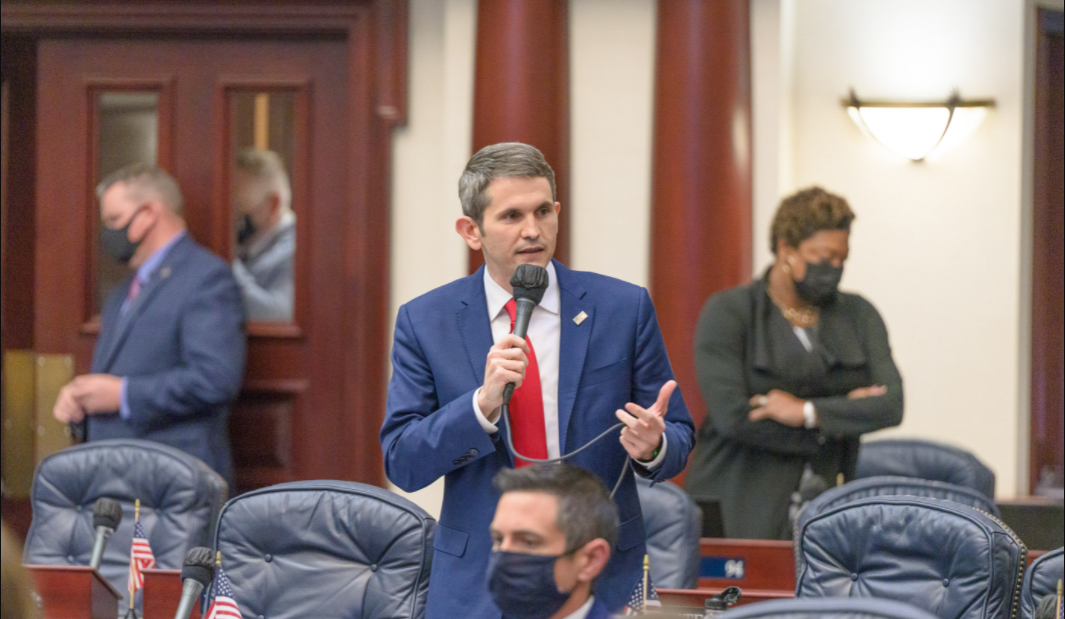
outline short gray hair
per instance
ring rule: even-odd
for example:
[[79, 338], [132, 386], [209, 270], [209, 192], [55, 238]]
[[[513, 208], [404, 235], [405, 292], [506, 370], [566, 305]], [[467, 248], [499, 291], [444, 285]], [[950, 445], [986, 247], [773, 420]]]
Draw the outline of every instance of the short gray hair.
[[264, 150], [253, 148], [246, 148], [239, 152], [236, 159], [236, 169], [243, 171], [268, 191], [277, 191], [283, 208], [288, 211], [291, 207], [292, 193], [290, 180], [280, 156], [274, 151]]
[[542, 493], [558, 497], [558, 509], [556, 524], [566, 538], [566, 555], [575, 552], [596, 539], [603, 539], [613, 548], [617, 541], [619, 533], [619, 514], [609, 492], [599, 477], [584, 469], [567, 463], [540, 464], [519, 469], [504, 469], [494, 478], [494, 485], [501, 493], [522, 492]]
[[490, 204], [487, 188], [492, 181], [498, 178], [546, 178], [550, 184], [553, 201], [557, 201], [555, 174], [541, 152], [534, 147], [523, 143], [512, 142], [491, 145], [483, 148], [470, 159], [459, 180], [459, 195], [464, 215], [468, 216], [481, 226], [485, 212]]
[[143, 163], [137, 163], [122, 168], [106, 176], [96, 187], [96, 195], [98, 200], [102, 200], [103, 196], [110, 188], [119, 183], [125, 183], [127, 192], [134, 194], [137, 198], [151, 197], [156, 198], [178, 216], [183, 216], [184, 203], [182, 193], [176, 180], [169, 173], [154, 165]]

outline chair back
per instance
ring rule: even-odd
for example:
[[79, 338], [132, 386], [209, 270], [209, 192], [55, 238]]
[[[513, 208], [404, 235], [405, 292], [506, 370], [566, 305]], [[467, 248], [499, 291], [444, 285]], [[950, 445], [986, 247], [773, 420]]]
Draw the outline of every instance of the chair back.
[[223, 509], [216, 534], [216, 549], [222, 553], [222, 564], [234, 593], [233, 597], [245, 617], [340, 619], [421, 619], [425, 613], [436, 521], [418, 506], [386, 490], [354, 482], [322, 481], [284, 484], [246, 494], [230, 501]]
[[985, 495], [969, 488], [945, 483], [905, 477], [874, 477], [855, 481], [830, 489], [809, 503], [800, 514], [796, 523], [796, 539], [798, 539], [798, 531], [813, 517], [845, 504], [867, 498], [886, 496], [913, 496], [948, 500], [975, 508], [997, 518], [1001, 517], [997, 505]]
[[849, 503], [812, 518], [800, 531], [797, 598], [861, 597], [886, 599], [909, 603], [944, 619], [1009, 619], [1016, 616], [1027, 551], [1022, 541], [998, 519], [954, 501], [915, 497], [873, 497]]
[[698, 581], [700, 556], [699, 547], [702, 517], [699, 508], [683, 490], [670, 482], [664, 482], [653, 485], [647, 480], [637, 477], [637, 488], [643, 513], [647, 539], [647, 551], [650, 558], [651, 576], [656, 587], [667, 589], [695, 589]]
[[1063, 555], [1065, 549], [1059, 549], [1041, 557], [1032, 564], [1025, 575], [1021, 596], [1021, 619], [1033, 619], [1037, 608], [1046, 596], [1056, 596], [1058, 583], [1065, 579], [1065, 559]]
[[996, 478], [993, 472], [972, 454], [960, 449], [932, 442], [917, 440], [884, 440], [863, 443], [860, 448], [855, 479], [886, 476], [907, 477], [948, 483], [973, 489], [993, 499], [995, 495]]
[[912, 606], [894, 601], [855, 598], [851, 599], [806, 599], [780, 600], [753, 604], [736, 608], [725, 613], [724, 619], [882, 619], [937, 619], [936, 616]]
[[200, 460], [179, 450], [149, 441], [121, 439], [93, 442], [69, 448], [48, 457], [37, 467], [31, 491], [33, 518], [25, 546], [24, 563], [39, 565], [82, 566], [89, 564], [94, 543], [93, 508], [97, 499], [108, 498], [118, 501], [123, 507], [123, 519], [107, 545], [100, 568], [101, 575], [119, 592], [126, 593], [134, 524], [134, 504], [139, 499], [141, 503], [140, 521], [160, 569], [181, 569], [188, 549], [199, 546], [210, 546], [215, 522], [228, 494], [227, 482]]

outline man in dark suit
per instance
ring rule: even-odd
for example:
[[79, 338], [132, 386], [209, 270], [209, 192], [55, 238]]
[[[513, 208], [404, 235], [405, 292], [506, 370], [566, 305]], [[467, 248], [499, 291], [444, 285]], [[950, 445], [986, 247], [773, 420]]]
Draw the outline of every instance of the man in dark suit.
[[[503, 440], [509, 422], [500, 415], [504, 388], [509, 382], [518, 385], [509, 409], [514, 449], [528, 457], [544, 459], [573, 454], [620, 422], [625, 425], [620, 437], [610, 433], [570, 461], [597, 474], [610, 488], [619, 482], [619, 473], [631, 471], [659, 482], [681, 473], [693, 444], [694, 426], [676, 385], [650, 298], [645, 289], [600, 275], [571, 271], [553, 259], [561, 205], [555, 199], [554, 173], [537, 149], [521, 144], [501, 144], [484, 148], [470, 160], [459, 183], [464, 215], [455, 226], [470, 248], [483, 253], [486, 263], [478, 272], [415, 299], [400, 309], [396, 322], [387, 410], [381, 436], [387, 475], [401, 489], [414, 492], [446, 477], [443, 511], [436, 534], [427, 619], [498, 619], [501, 615], [483, 584], [492, 544], [488, 530], [499, 496], [491, 481], [501, 469], [522, 465]], [[625, 604], [641, 578], [646, 536], [634, 478], [630, 473], [621, 480], [614, 498], [622, 521], [612, 558], [596, 587], [595, 597], [613, 611]], [[510, 279], [520, 263], [546, 267], [551, 283], [532, 315], [526, 342], [514, 336]]]
[[618, 513], [607, 488], [597, 476], [581, 468], [563, 463], [559, 465], [539, 465], [516, 469], [505, 469], [496, 476], [495, 488], [502, 493], [491, 527], [493, 548], [488, 577], [489, 588], [495, 603], [507, 616], [524, 619], [609, 619], [611, 612], [593, 593], [593, 585], [606, 566], [618, 535]]
[[176, 181], [159, 168], [138, 164], [113, 173], [97, 187], [102, 219], [101, 244], [116, 260], [129, 265], [134, 272], [110, 295], [103, 309], [103, 322], [89, 375], [80, 376], [62, 389], [54, 408], [54, 416], [61, 422], [84, 424], [86, 441], [133, 437], [155, 441], [183, 450], [201, 459], [233, 484], [233, 469], [227, 430], [228, 407], [238, 394], [243, 376], [246, 348], [241, 293], [227, 264], [189, 238], [182, 215], [183, 199]]

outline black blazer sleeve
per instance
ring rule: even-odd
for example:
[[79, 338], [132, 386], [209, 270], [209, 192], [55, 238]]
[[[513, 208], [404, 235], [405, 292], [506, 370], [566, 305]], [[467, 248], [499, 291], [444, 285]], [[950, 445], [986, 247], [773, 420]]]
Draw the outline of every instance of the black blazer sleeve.
[[819, 450], [818, 433], [804, 428], [792, 428], [771, 420], [749, 421], [751, 391], [746, 375], [750, 361], [747, 357], [747, 347], [753, 312], [746, 289], [735, 289], [710, 298], [703, 310], [696, 331], [695, 357], [697, 376], [707, 409], [707, 420], [722, 437], [762, 450], [789, 455], [814, 455]]
[[860, 335], [868, 362], [872, 386], [887, 386], [887, 392], [884, 396], [852, 400], [842, 396], [814, 399], [822, 434], [834, 438], [854, 438], [864, 434], [899, 425], [903, 419], [904, 398], [902, 378], [893, 359], [886, 327], [879, 313], [871, 303], [860, 297], [852, 296], [847, 299], [853, 304], [853, 317], [860, 329]]

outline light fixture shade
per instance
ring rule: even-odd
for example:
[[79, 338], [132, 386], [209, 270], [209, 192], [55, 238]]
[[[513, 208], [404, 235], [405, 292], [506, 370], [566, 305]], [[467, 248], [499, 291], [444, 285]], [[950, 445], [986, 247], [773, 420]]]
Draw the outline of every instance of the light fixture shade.
[[994, 107], [994, 101], [989, 100], [964, 102], [955, 94], [944, 102], [912, 102], [860, 101], [853, 90], [849, 99], [843, 100], [849, 116], [862, 131], [893, 152], [915, 161], [922, 161], [934, 152], [943, 151], [962, 141], [974, 132], [986, 115], [987, 107]]

